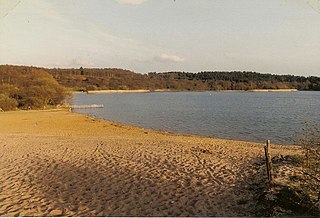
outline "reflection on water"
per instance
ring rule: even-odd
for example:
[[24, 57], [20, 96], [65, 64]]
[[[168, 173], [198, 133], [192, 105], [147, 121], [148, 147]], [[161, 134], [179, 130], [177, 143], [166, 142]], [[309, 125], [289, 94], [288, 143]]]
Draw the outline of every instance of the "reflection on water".
[[201, 135], [222, 138], [252, 141], [263, 142], [267, 139], [271, 139], [273, 143], [286, 144], [294, 144], [297, 136], [302, 133], [302, 129], [305, 125], [305, 122], [312, 122], [320, 125], [320, 92], [269, 92], [265, 93], [243, 92], [230, 93], [220, 92], [172, 92], [158, 93], [153, 93], [83, 94], [73, 94], [74, 104], [104, 104], [106, 107], [99, 109], [80, 109], [75, 112], [88, 114], [97, 117], [125, 124], [139, 126], [146, 128]]

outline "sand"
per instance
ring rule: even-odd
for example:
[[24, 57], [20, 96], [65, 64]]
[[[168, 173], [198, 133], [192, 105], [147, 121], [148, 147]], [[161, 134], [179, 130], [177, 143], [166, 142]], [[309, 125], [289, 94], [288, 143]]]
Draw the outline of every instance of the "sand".
[[[21, 111], [0, 113], [0, 216], [253, 216], [255, 211], [255, 190], [250, 189], [252, 182], [266, 181], [265, 174], [261, 175], [259, 170], [263, 167], [263, 145], [251, 142], [235, 141], [169, 133], [122, 125], [111, 122], [94, 119], [84, 115], [70, 113], [66, 110], [52, 110], [48, 111]], [[299, 147], [272, 146], [272, 155], [282, 154], [282, 155], [299, 153]]]
[[[121, 93], [141, 93], [160, 92], [183, 92], [183, 91], [167, 89], [163, 89], [147, 90], [141, 89], [139, 90], [96, 90], [88, 91], [89, 94], [102, 94]], [[216, 92], [295, 92], [299, 90], [295, 89], [253, 89], [251, 90], [220, 90]], [[199, 92], [204, 92], [209, 91], [211, 90], [199, 90]], [[72, 93], [82, 93], [84, 92], [80, 92], [76, 91]]]
[[255, 89], [251, 90], [247, 90], [250, 92], [295, 92], [299, 90], [296, 89]]
[[147, 93], [151, 91], [149, 90], [139, 89], [141, 90], [96, 90], [88, 91], [89, 94], [93, 94], [108, 93]]

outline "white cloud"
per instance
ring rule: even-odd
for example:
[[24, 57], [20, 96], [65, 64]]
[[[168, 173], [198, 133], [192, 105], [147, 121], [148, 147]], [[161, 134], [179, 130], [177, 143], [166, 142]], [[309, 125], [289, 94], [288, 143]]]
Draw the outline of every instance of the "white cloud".
[[170, 55], [163, 53], [159, 56], [155, 57], [156, 62], [157, 61], [164, 62], [172, 62], [176, 63], [183, 62], [184, 60], [184, 59], [178, 56], [174, 55]]
[[136, 5], [141, 4], [147, 0], [116, 0], [117, 2], [123, 4], [127, 4]]

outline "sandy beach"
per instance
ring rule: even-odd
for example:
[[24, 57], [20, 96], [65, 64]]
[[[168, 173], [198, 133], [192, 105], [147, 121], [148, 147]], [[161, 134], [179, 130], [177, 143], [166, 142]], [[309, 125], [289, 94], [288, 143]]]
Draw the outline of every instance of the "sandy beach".
[[108, 93], [147, 93], [151, 91], [149, 90], [139, 89], [141, 90], [96, 90], [88, 91], [89, 94], [93, 94]]
[[[266, 180], [265, 174], [261, 174], [264, 168], [263, 159], [263, 144], [175, 134], [122, 125], [107, 121], [98, 120], [84, 115], [74, 114], [62, 109], [43, 111], [20, 111], [0, 113], [0, 216], [253, 216], [255, 212], [255, 190], [250, 187], [253, 182], [262, 182]], [[298, 148], [293, 146], [273, 146], [271, 151], [273, 156], [278, 155], [296, 154], [300, 152]], [[284, 176], [291, 171], [288, 169], [279, 174]]]
[[[152, 90], [139, 89], [141, 90], [93, 90], [86, 92], [89, 94], [103, 94], [122, 93], [141, 93], [160, 92], [185, 92], [181, 90], [162, 89], [158, 89]], [[215, 92], [295, 92], [299, 90], [295, 89], [253, 89], [251, 90], [220, 90]], [[197, 91], [194, 92], [202, 92], [211, 91], [209, 90], [199, 90]], [[85, 93], [83, 92], [73, 91], [73, 93]]]
[[250, 92], [295, 92], [299, 90], [296, 89], [255, 89], [251, 90], [247, 90]]

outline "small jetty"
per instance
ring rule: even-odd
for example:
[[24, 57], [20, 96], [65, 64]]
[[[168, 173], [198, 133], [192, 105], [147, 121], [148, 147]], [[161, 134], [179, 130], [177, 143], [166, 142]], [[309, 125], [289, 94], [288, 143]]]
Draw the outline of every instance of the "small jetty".
[[102, 104], [91, 104], [89, 105], [73, 105], [72, 104], [71, 109], [81, 109], [96, 108], [104, 108], [104, 105]]

